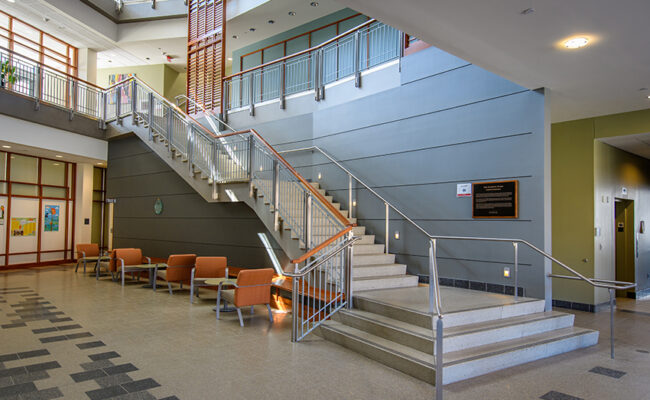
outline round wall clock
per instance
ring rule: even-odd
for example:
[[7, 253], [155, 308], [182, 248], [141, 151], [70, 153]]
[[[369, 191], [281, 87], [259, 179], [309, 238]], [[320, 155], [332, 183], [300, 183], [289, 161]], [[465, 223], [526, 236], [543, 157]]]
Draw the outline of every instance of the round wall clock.
[[159, 198], [158, 197], [155, 201], [154, 206], [154, 212], [156, 215], [160, 215], [163, 211], [163, 203], [161, 199]]

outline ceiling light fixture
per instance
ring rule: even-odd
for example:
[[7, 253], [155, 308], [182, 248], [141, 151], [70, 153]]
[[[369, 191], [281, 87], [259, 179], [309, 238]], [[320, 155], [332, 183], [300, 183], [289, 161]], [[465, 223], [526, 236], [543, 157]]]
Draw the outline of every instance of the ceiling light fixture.
[[256, 30], [257, 29], [252, 27], [250, 28], [249, 29], [250, 32], [255, 32]]
[[238, 39], [238, 36], [237, 35], [233, 35], [232, 38], [234, 39]]
[[293, 11], [289, 11], [288, 14], [290, 16], [295, 16], [296, 14], [297, 13]]
[[520, 12], [521, 15], [528, 15], [533, 13], [536, 11], [532, 8], [527, 8]]
[[232, 57], [228, 57], [227, 59], [228, 61], [232, 61]]
[[315, 2], [311, 2], [310, 5], [313, 7], [317, 7], [319, 4], [320, 3], [313, 1]]
[[267, 23], [269, 24], [273, 24], [276, 22], [273, 20], [268, 20]]
[[584, 47], [589, 43], [589, 39], [585, 37], [575, 37], [564, 42], [564, 46], [568, 49], [576, 49]]
[[8, 149], [12, 147], [8, 145], [7, 145], [2, 145], [3, 148], [7, 148]]
[[61, 155], [55, 155], [56, 158], [63, 158], [63, 156]]
[[10, 3], [15, 3], [15, 0], [6, 0]]

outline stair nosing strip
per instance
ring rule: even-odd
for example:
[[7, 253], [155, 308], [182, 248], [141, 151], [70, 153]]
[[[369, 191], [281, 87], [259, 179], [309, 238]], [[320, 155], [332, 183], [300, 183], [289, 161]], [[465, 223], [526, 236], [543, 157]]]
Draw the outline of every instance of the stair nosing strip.
[[[402, 328], [385, 322], [374, 320], [358, 314], [354, 314], [355, 318], [363, 319], [365, 321], [384, 326], [392, 329], [397, 330], [403, 333], [418, 337], [418, 338], [428, 340], [432, 340], [433, 336], [432, 337], [424, 336], [418, 333], [408, 330]], [[427, 328], [422, 328], [425, 329]]]
[[467, 358], [449, 362], [443, 363], [443, 366], [453, 366], [462, 363], [474, 361], [478, 359], [492, 357], [496, 355], [503, 354], [508, 352], [515, 351], [525, 348], [542, 345], [553, 342], [572, 338], [578, 336], [584, 335], [595, 331], [586, 329], [578, 332], [573, 332], [557, 337], [553, 338], [549, 338], [531, 343], [518, 345], [512, 348], [506, 348], [487, 353], [474, 356]]
[[[348, 336], [353, 338], [366, 344], [387, 352], [407, 359], [413, 362], [435, 370], [435, 366], [430, 363], [416, 359], [408, 355], [403, 353], [386, 347], [380, 344], [374, 342], [370, 342], [358, 336], [348, 332], [343, 331], [329, 325], [325, 325], [325, 329], [329, 329], [334, 331], [342, 335]], [[421, 353], [429, 355], [423, 352]], [[399, 345], [401, 344], [395, 343]]]

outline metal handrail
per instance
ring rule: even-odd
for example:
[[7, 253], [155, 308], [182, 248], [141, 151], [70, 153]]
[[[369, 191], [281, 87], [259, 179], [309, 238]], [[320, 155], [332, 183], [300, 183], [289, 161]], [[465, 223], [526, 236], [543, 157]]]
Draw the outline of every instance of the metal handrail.
[[352, 236], [344, 241], [339, 243], [332, 249], [327, 253], [320, 256], [299, 270], [292, 272], [283, 271], [283, 275], [294, 278], [297, 277], [301, 277], [305, 276], [323, 264], [342, 251], [351, 246], [356, 242], [362, 238], [358, 236]]
[[206, 109], [204, 105], [187, 96], [183, 94], [181, 94], [174, 97], [177, 102], [177, 106], [180, 107], [181, 105], [179, 99], [183, 99], [186, 102], [190, 102], [196, 107], [200, 109], [208, 117], [207, 120], [211, 127], [216, 132], [220, 132], [220, 131], [214, 122], [210, 120], [210, 118], [214, 119], [227, 128], [234, 132], [237, 131], [229, 125], [220, 118], [211, 110]]

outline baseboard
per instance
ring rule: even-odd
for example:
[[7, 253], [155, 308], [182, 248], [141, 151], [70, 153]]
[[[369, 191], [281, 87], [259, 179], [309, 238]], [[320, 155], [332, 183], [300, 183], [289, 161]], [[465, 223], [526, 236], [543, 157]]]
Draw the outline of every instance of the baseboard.
[[[478, 281], [474, 281], [450, 278], [441, 278], [439, 280], [439, 285], [444, 286], [461, 288], [479, 291], [510, 295], [514, 295], [514, 286], [509, 285], [495, 284]], [[426, 275], [418, 275], [419, 279], [419, 283], [429, 284], [429, 277]], [[523, 287], [518, 287], [518, 296], [524, 297], [525, 291]]]

